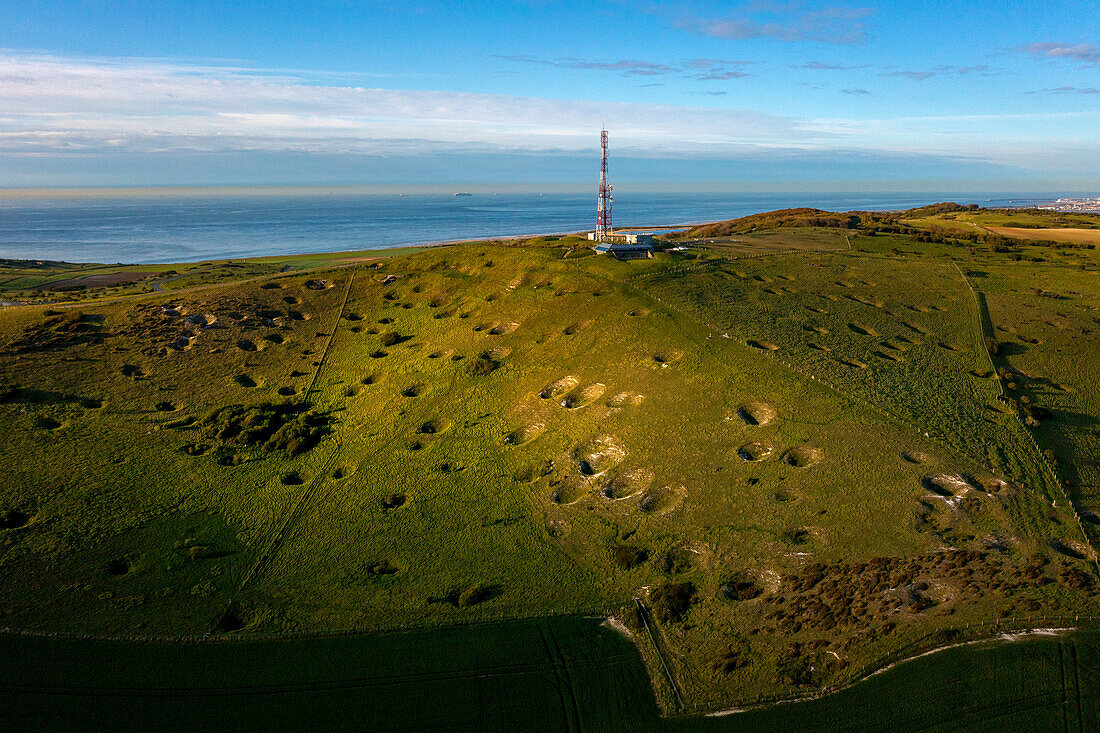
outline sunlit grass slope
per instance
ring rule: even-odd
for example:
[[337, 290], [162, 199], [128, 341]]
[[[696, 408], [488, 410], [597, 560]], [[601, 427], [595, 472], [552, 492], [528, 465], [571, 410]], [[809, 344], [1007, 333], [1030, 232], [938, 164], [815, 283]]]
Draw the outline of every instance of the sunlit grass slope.
[[648, 602], [679, 688], [698, 703], [827, 684], [928, 632], [1041, 608], [1064, 613], [1093, 613], [1091, 549], [1013, 407], [1000, 401], [983, 334], [980, 302], [961, 269], [941, 256], [862, 252], [834, 231], [810, 230], [720, 246], [627, 263], [591, 255], [577, 239], [463, 244], [304, 273], [277, 271], [236, 280], [187, 283], [170, 292], [67, 306], [22, 306], [0, 312], [4, 482], [0, 489], [0, 624], [10, 627], [115, 634], [250, 634], [439, 626], [482, 620], [569, 614], [615, 614], [634, 624], [632, 597]]

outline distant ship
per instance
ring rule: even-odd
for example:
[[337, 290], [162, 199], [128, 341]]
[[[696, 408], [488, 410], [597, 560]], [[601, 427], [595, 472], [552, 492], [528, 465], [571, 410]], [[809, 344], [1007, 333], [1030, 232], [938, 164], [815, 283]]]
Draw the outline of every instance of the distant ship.
[[472, 193], [468, 192], [457, 192], [453, 194], [453, 196], [458, 197], [469, 197], [473, 195]]

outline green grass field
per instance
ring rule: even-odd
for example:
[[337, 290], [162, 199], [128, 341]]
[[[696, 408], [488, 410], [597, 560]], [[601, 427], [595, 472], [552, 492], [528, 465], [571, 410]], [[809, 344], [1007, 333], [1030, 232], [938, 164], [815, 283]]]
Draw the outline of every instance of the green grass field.
[[195, 643], [75, 640], [4, 636], [0, 641], [7, 662], [0, 670], [0, 723], [5, 729], [66, 730], [77, 728], [165, 730], [346, 729], [398, 730], [669, 731], [728, 733], [739, 731], [938, 730], [1097, 730], [1095, 712], [1100, 706], [1100, 646], [1095, 632], [1029, 637], [954, 647], [895, 666], [855, 686], [822, 698], [712, 716], [659, 718], [643, 663], [629, 640], [590, 619], [558, 619], [389, 635]]
[[[582, 240], [554, 237], [385, 252], [205, 263], [155, 281], [164, 292], [138, 292], [148, 282], [80, 293], [80, 301], [0, 309], [0, 409], [5, 478], [0, 488], [0, 627], [112, 636], [232, 637], [431, 629], [552, 616], [615, 616], [633, 629], [662, 711], [706, 711], [762, 696], [797, 694], [846, 683], [931, 634], [950, 638], [998, 619], [1098, 615], [1095, 551], [1098, 352], [1085, 346], [1099, 323], [1093, 250], [927, 234], [902, 222], [957, 216], [992, 226], [1002, 213], [941, 213], [921, 218], [876, 218], [859, 228], [734, 226], [735, 233], [633, 263], [592, 255]], [[642, 629], [633, 598], [648, 606], [657, 646]], [[52, 267], [50, 277], [73, 277], [73, 267]]]

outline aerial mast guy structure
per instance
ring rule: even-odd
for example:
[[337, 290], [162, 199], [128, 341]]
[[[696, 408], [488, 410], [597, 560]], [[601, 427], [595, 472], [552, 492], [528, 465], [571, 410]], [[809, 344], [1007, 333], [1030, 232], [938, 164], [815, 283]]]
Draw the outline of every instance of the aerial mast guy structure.
[[610, 254], [620, 259], [633, 259], [643, 257], [652, 257], [652, 248], [653, 234], [634, 231], [627, 231], [616, 234], [612, 228], [612, 187], [608, 182], [608, 133], [606, 129], [601, 129], [601, 145], [602, 151], [597, 210], [596, 230], [588, 233], [588, 239], [595, 242], [593, 249], [599, 254]]
[[608, 131], [604, 128], [601, 132], [601, 143], [602, 153], [599, 185], [595, 239], [600, 242], [608, 242], [612, 233], [612, 187], [608, 182]]

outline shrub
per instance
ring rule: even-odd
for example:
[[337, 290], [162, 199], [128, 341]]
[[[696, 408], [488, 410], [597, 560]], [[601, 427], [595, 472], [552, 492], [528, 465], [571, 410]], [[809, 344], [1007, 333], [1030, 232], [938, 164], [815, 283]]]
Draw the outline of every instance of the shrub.
[[482, 356], [469, 364], [467, 368], [470, 374], [476, 376], [488, 375], [498, 369], [501, 365], [499, 361], [484, 356]]
[[682, 583], [664, 582], [656, 586], [650, 593], [650, 599], [656, 618], [663, 623], [678, 623], [689, 610], [696, 597], [696, 590], [694, 584], [687, 582]]
[[210, 440], [218, 440], [229, 446], [261, 448], [271, 452], [283, 451], [288, 455], [300, 454], [310, 449], [328, 430], [329, 417], [310, 411], [304, 405], [292, 404], [277, 405], [265, 403], [256, 406], [232, 405], [212, 410], [199, 421], [200, 431], [203, 438]]
[[692, 566], [692, 559], [691, 554], [687, 549], [679, 547], [673, 547], [666, 552], [661, 558], [658, 567], [661, 571], [669, 575], [680, 574], [689, 571]]
[[644, 548], [632, 545], [618, 544], [613, 547], [612, 554], [614, 564], [624, 570], [630, 570], [640, 565], [646, 561], [648, 557], [648, 551]]

